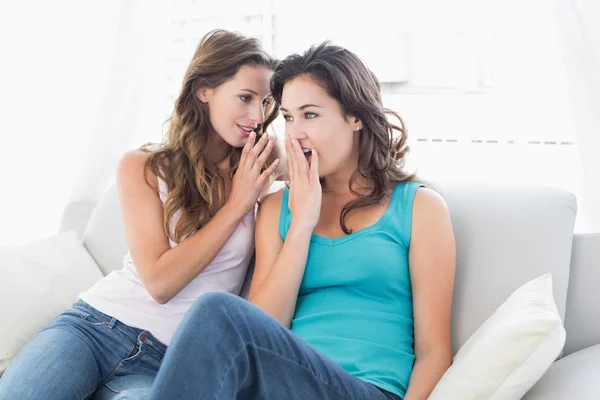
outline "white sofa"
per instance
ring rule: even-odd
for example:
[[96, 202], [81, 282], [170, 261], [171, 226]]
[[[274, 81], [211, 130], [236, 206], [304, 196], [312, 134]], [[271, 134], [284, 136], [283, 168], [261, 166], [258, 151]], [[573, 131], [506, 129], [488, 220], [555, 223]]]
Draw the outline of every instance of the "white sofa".
[[[555, 302], [566, 329], [567, 337], [562, 355], [526, 396], [526, 400], [600, 399], [600, 234], [573, 235], [573, 230], [576, 213], [576, 199], [569, 193], [559, 190], [539, 187], [468, 185], [439, 185], [449, 206], [457, 241], [457, 267], [452, 322], [453, 345], [455, 352], [512, 292], [526, 282], [548, 272], [552, 273]], [[67, 208], [61, 226], [61, 231], [76, 230], [83, 239], [84, 245], [104, 274], [120, 267], [126, 248], [115, 186], [112, 187], [98, 204], [74, 203]], [[247, 292], [250, 278], [246, 280], [242, 295]]]

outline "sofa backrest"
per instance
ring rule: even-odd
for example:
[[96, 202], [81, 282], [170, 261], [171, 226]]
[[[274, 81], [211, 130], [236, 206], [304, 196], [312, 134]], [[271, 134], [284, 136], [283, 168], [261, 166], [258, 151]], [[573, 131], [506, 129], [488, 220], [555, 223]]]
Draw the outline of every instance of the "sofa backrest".
[[[569, 267], [576, 211], [576, 199], [570, 194], [561, 190], [541, 187], [468, 184], [442, 184], [438, 186], [449, 206], [457, 243], [457, 266], [452, 321], [453, 347], [455, 352], [510, 294], [524, 283], [549, 271], [553, 276], [555, 301], [560, 314], [564, 321], [569, 279]], [[121, 267], [123, 257], [127, 252], [116, 190], [113, 186], [93, 211], [84, 233], [84, 244], [104, 274]]]
[[452, 327], [453, 351], [457, 350], [511, 293], [526, 282], [548, 272], [552, 273], [554, 296], [558, 310], [564, 322], [572, 241], [576, 212], [576, 201], [574, 196], [562, 190], [542, 187], [470, 184], [439, 185], [450, 211], [457, 244], [457, 266], [453, 304]]

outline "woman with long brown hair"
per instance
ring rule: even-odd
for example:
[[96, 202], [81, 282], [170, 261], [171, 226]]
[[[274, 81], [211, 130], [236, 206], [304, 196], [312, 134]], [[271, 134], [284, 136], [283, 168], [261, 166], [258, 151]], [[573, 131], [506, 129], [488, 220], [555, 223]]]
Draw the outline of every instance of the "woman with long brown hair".
[[257, 200], [270, 184], [279, 163], [273, 156], [274, 143], [264, 131], [279, 112], [270, 94], [269, 83], [276, 63], [260, 46], [257, 40], [221, 30], [209, 32], [200, 42], [185, 75], [164, 142], [126, 153], [118, 166], [117, 183], [129, 254], [125, 257], [123, 269], [111, 273], [81, 295], [79, 300], [35, 336], [13, 361], [0, 382], [0, 399], [84, 399], [93, 394], [97, 398], [144, 398], [150, 388], [175, 329], [194, 301], [202, 294], [215, 291], [239, 294], [254, 247], [254, 222]]

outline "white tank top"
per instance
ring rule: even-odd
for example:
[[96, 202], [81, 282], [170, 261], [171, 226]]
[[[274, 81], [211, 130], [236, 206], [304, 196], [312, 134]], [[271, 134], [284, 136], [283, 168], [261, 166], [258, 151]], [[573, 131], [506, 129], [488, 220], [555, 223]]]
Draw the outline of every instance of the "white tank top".
[[[80, 294], [81, 299], [100, 311], [117, 319], [123, 323], [136, 328], [149, 331], [160, 341], [168, 345], [178, 324], [196, 299], [201, 295], [208, 292], [228, 292], [236, 295], [240, 292], [248, 266], [254, 250], [254, 231], [255, 215], [253, 209], [244, 218], [221, 250], [205, 270], [201, 273], [168, 302], [163, 305], [156, 302], [147, 291], [140, 277], [129, 253], [125, 256], [122, 269], [109, 274], [84, 293]], [[159, 178], [159, 194], [164, 206], [167, 194], [166, 184]], [[171, 220], [170, 228], [172, 231], [181, 214], [179, 210]], [[170, 248], [174, 247], [178, 244], [169, 239]]]

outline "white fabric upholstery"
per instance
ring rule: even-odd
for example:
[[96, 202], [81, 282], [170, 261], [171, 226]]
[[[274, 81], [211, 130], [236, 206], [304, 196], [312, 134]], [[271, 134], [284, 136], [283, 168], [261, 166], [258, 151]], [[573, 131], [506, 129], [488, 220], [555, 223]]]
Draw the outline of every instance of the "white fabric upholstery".
[[561, 190], [541, 187], [509, 186], [459, 185], [439, 185], [449, 207], [457, 244], [457, 266], [453, 304], [452, 327], [453, 348], [455, 352], [512, 292], [525, 283], [548, 272], [552, 274], [554, 283], [554, 297], [560, 316], [564, 319], [568, 284], [571, 249], [576, 212], [576, 200], [572, 195]]
[[556, 362], [527, 394], [523, 399], [526, 400], [563, 400], [567, 399], [580, 400], [597, 400], [600, 396], [600, 345], [596, 345], [574, 353]]
[[92, 202], [84, 202], [83, 201], [69, 204], [64, 211], [59, 228], [59, 233], [71, 231], [75, 231], [79, 238], [83, 238], [83, 235], [91, 214], [95, 208], [96, 204]]
[[127, 248], [121, 213], [117, 194], [116, 185], [108, 190], [106, 194], [93, 211], [91, 215], [83, 236], [83, 243], [104, 275], [123, 267], [123, 259], [127, 252]]
[[73, 303], [81, 292], [86, 290], [103, 276], [81, 242], [75, 231], [62, 233], [20, 246], [0, 249], [0, 376], [4, 371], [10, 361], [33, 336], [38, 331]]
[[568, 333], [564, 351], [564, 356], [593, 345], [600, 343], [600, 233], [588, 234], [575, 235], [574, 239], [567, 302], [567, 310], [565, 324]]
[[560, 353], [565, 343], [565, 331], [555, 305], [552, 293], [552, 279], [549, 273], [524, 284], [512, 294], [458, 351], [451, 366], [436, 386], [428, 400], [496, 400], [519, 399], [533, 386], [552, 364]]

